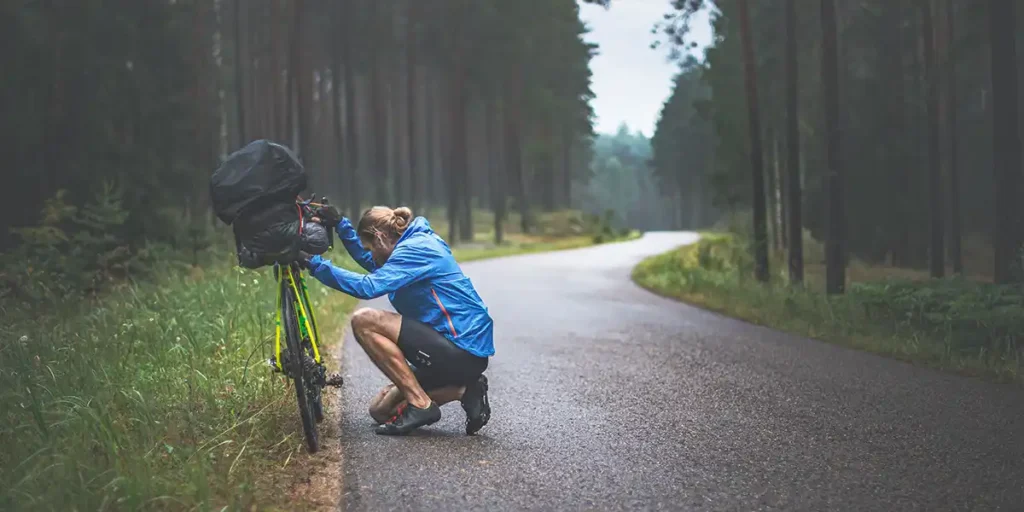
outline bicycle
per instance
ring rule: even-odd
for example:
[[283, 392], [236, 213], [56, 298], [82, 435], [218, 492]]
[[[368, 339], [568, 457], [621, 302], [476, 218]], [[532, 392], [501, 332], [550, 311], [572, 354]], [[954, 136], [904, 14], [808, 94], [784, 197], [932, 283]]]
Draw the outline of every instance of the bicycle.
[[[268, 362], [273, 371], [282, 373], [293, 381], [307, 449], [310, 454], [319, 451], [318, 424], [324, 420], [322, 398], [322, 391], [326, 384], [326, 371], [319, 348], [321, 339], [301, 267], [297, 261], [274, 262], [273, 271], [278, 289], [275, 335], [274, 355]], [[313, 207], [326, 206], [328, 200], [324, 197], [322, 203], [314, 203], [313, 196], [307, 200], [296, 199], [301, 216], [313, 215]], [[329, 246], [333, 248], [333, 234], [328, 228]], [[285, 341], [282, 348], [282, 333]]]

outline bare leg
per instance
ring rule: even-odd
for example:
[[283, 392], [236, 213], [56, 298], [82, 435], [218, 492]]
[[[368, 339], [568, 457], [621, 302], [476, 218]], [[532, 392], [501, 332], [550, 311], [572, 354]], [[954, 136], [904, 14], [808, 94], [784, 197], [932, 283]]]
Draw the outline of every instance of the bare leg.
[[410, 404], [418, 408], [429, 408], [430, 398], [417, 381], [398, 346], [397, 341], [401, 326], [401, 318], [398, 314], [367, 308], [356, 311], [352, 318], [353, 333], [356, 340], [375, 364], [397, 387]]
[[[397, 409], [406, 402], [404, 397], [397, 387], [393, 385], [387, 385], [371, 401], [369, 411], [370, 416], [379, 424], [385, 422], [397, 413]], [[439, 406], [461, 399], [466, 388], [463, 386], [459, 387], [451, 386], [433, 390], [427, 394]]]

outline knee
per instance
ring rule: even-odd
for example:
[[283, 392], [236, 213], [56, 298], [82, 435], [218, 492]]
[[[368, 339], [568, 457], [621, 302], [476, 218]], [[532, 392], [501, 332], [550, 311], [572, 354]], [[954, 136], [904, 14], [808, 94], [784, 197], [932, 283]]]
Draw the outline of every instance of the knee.
[[353, 329], [357, 332], [364, 332], [372, 329], [379, 323], [380, 316], [380, 311], [370, 308], [360, 308], [354, 312], [351, 318], [351, 324]]

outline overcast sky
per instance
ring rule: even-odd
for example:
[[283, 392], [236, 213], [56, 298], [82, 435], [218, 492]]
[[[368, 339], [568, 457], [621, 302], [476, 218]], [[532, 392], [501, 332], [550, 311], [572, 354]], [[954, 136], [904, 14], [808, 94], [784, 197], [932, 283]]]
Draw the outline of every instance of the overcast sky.
[[[607, 10], [590, 4], [581, 4], [581, 19], [592, 29], [586, 39], [599, 45], [599, 55], [590, 62], [593, 73], [592, 89], [596, 95], [593, 104], [597, 117], [595, 130], [599, 133], [614, 133], [624, 121], [632, 131], [641, 131], [647, 136], [651, 136], [662, 105], [670, 93], [672, 77], [676, 74], [677, 65], [667, 60], [667, 48], [652, 50], [650, 46], [656, 36], [651, 33], [651, 28], [670, 8], [670, 0], [613, 0], [611, 8]], [[706, 14], [694, 19], [691, 28], [691, 38], [699, 44], [698, 58], [703, 59], [703, 49], [711, 40], [711, 29]]]

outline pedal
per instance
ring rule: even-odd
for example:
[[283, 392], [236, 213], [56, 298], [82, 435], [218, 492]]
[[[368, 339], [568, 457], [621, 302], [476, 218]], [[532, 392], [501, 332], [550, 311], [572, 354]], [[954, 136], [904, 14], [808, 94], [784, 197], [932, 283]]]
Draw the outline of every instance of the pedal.
[[343, 387], [344, 381], [343, 377], [339, 374], [335, 374], [327, 378], [325, 378], [323, 387], [330, 387], [339, 388]]
[[272, 371], [275, 373], [281, 373], [281, 369], [279, 369], [277, 365], [276, 358], [272, 357], [267, 360], [268, 365], [270, 366]]

